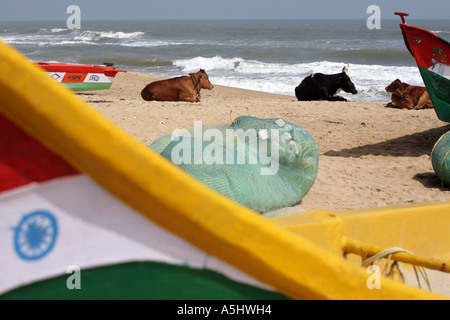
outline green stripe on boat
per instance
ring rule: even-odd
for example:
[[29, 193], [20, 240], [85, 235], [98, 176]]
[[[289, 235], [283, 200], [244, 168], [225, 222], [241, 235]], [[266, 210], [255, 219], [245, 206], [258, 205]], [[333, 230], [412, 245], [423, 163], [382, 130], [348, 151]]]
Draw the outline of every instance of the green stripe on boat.
[[450, 122], [450, 80], [421, 66], [419, 65], [419, 69], [422, 77], [434, 106], [436, 112], [439, 119], [446, 122]]
[[68, 82], [64, 82], [60, 84], [62, 84], [66, 87], [74, 91], [85, 91], [102, 90], [106, 90], [110, 88], [112, 84], [112, 82], [106, 83], [94, 83], [76, 82], [72, 82], [72, 83]]

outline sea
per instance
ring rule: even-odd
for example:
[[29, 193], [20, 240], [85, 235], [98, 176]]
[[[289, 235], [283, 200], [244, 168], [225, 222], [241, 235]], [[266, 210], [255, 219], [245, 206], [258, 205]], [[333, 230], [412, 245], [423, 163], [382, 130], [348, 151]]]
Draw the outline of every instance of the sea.
[[[0, 39], [14, 47], [33, 61], [100, 65], [107, 62], [113, 63], [116, 68], [168, 77], [180, 76], [203, 69], [207, 72], [213, 84], [293, 96], [295, 88], [305, 77], [313, 73], [340, 73], [345, 65], [349, 65], [349, 72], [359, 92], [355, 95], [341, 93], [347, 99], [363, 101], [388, 101], [389, 97], [384, 88], [397, 78], [412, 85], [424, 85], [413, 57], [406, 49], [399, 25], [400, 19], [392, 20], [382, 20], [379, 29], [369, 29], [365, 20], [233, 20], [211, 21], [207, 20], [141, 21], [82, 21], [79, 29], [68, 29], [66, 21], [32, 22], [0, 22]], [[450, 40], [450, 20], [408, 20], [409, 24], [433, 31], [446, 40]]]

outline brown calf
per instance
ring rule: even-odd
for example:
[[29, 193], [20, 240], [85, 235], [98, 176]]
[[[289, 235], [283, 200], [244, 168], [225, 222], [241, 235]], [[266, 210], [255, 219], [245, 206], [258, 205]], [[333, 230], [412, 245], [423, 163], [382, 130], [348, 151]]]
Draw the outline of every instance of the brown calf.
[[141, 91], [141, 95], [144, 100], [149, 101], [153, 100], [158, 101], [175, 101], [200, 102], [200, 89], [207, 89], [211, 90], [214, 86], [210, 82], [207, 74], [202, 68], [196, 73], [190, 73], [189, 76], [184, 76], [163, 80], [156, 81], [149, 84]]
[[433, 108], [433, 105], [427, 90], [425, 87], [417, 86], [412, 86], [408, 84], [402, 82], [398, 79], [396, 79], [388, 86], [384, 89], [388, 92], [392, 92], [391, 101], [388, 105], [390, 107], [412, 109], [424, 109]]

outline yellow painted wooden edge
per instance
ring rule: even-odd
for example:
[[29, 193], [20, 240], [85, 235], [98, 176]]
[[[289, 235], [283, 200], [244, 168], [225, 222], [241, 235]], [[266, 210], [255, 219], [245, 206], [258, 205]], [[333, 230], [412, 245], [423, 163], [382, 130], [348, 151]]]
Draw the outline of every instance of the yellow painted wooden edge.
[[426, 257], [428, 261], [441, 262], [443, 263], [437, 270], [448, 270], [450, 249], [450, 234], [447, 229], [450, 224], [450, 200], [444, 201], [434, 201], [398, 206], [382, 207], [370, 209], [340, 210], [333, 212], [328, 212], [321, 210], [311, 210], [298, 215], [286, 216], [270, 218], [272, 222], [305, 238], [319, 245], [327, 250], [340, 254], [345, 250], [346, 242], [361, 241], [369, 245], [385, 249], [393, 247], [400, 247], [412, 252], [416, 255]]
[[162, 227], [180, 236], [199, 248], [231, 264], [259, 280], [272, 286], [282, 293], [295, 299], [437, 299], [444, 297], [384, 279], [380, 290], [368, 290], [366, 283], [369, 275], [362, 269], [351, 264], [295, 234], [276, 225], [252, 211], [230, 201], [199, 183], [107, 120], [67, 89], [54, 81], [14, 49], [0, 42], [0, 111], [8, 118], [65, 159], [78, 170], [87, 174], [108, 191]]

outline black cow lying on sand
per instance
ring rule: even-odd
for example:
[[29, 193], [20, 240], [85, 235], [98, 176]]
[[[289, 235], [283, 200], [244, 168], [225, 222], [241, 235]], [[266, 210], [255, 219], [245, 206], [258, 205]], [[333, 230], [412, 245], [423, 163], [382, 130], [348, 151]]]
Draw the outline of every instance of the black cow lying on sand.
[[335, 94], [342, 90], [349, 93], [356, 94], [357, 91], [348, 73], [348, 65], [343, 68], [342, 73], [328, 75], [320, 73], [313, 74], [305, 78], [295, 89], [295, 94], [299, 102], [300, 101], [323, 100], [334, 101], [346, 101], [348, 100]]

